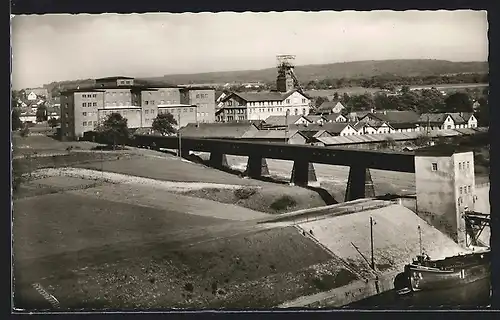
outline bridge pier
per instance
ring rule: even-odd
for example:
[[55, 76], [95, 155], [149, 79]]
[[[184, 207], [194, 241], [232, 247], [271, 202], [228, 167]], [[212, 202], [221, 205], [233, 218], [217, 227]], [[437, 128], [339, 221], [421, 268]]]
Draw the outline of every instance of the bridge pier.
[[213, 150], [210, 154], [209, 163], [210, 167], [212, 167], [218, 169], [222, 169], [229, 166], [228, 165], [227, 158], [225, 154], [219, 152], [215, 152]]
[[345, 201], [350, 201], [362, 198], [371, 197], [375, 197], [375, 195], [373, 183], [369, 169], [362, 166], [357, 165], [355, 166], [351, 166], [350, 168], [347, 186], [345, 197]]
[[291, 181], [294, 185], [303, 186], [308, 186], [310, 182], [316, 182], [317, 180], [313, 163], [307, 161], [301, 160], [295, 160], [294, 165], [292, 170]]
[[254, 179], [259, 178], [264, 175], [269, 175], [269, 172], [267, 163], [266, 159], [259, 156], [254, 156], [250, 155], [248, 158], [247, 167], [245, 171], [245, 174]]

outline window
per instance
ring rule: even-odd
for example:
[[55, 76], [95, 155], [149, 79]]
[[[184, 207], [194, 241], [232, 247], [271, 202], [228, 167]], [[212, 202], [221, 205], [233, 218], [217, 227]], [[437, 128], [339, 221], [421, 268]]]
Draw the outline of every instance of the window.
[[200, 94], [196, 94], [196, 98], [200, 98]]
[[471, 186], [469, 185], [468, 187], [467, 185], [468, 193], [471, 193]]
[[437, 163], [432, 163], [432, 171], [437, 171], [438, 167], [437, 168]]
[[83, 117], [84, 116], [87, 116], [87, 112], [82, 112]]
[[471, 169], [470, 168], [470, 163], [471, 162], [467, 161], [467, 170]]
[[145, 105], [149, 105], [147, 104], [149, 103], [146, 99], [145, 104]]
[[82, 107], [86, 107], [87, 105], [88, 104], [84, 102], [83, 104], [82, 102]]
[[451, 129], [451, 125], [447, 125], [447, 129]]
[[144, 112], [145, 114], [149, 114], [149, 110], [145, 110]]
[[93, 106], [97, 106], [97, 103], [95, 102], [93, 102]]
[[459, 170], [462, 170], [462, 162], [459, 162]]
[[87, 126], [87, 122], [85, 121], [84, 120], [82, 124], [84, 125], [82, 126]]
[[306, 103], [306, 99], [302, 99], [302, 103]]
[[290, 103], [290, 99], [286, 99], [286, 103], [289, 104]]
[[155, 104], [155, 101], [153, 99], [150, 104], [153, 105]]
[[97, 95], [95, 94], [91, 95], [94, 97], [92, 98], [96, 98]]

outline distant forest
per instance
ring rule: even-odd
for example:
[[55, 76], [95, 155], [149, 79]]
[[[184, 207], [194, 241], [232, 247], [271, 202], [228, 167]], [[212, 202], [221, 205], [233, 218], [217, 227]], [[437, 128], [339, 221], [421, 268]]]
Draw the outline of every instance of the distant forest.
[[[395, 86], [410, 85], [424, 85], [458, 83], [488, 83], [488, 62], [453, 62], [441, 60], [384, 60], [382, 61], [362, 61], [316, 65], [296, 66], [295, 72], [304, 89], [324, 89], [348, 87], [359, 87], [387, 89], [392, 90]], [[156, 77], [137, 79], [145, 84], [149, 83], [174, 85], [179, 84], [212, 84], [216, 87], [229, 83], [233, 85], [231, 89], [245, 90], [241, 84], [249, 82], [261, 82], [266, 84], [259, 89], [266, 90], [273, 89], [275, 85], [276, 73], [275, 67], [261, 70], [204, 73], [194, 74], [168, 75], [161, 77]], [[86, 87], [94, 85], [93, 79], [54, 82], [43, 86], [51, 92], [53, 97], [59, 96], [60, 91], [78, 87]]]

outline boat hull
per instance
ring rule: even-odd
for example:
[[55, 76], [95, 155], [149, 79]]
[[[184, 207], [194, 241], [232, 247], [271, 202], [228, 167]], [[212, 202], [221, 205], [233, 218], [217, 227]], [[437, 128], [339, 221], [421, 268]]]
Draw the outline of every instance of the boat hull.
[[416, 265], [407, 265], [405, 271], [409, 281], [409, 286], [411, 291], [434, 290], [449, 288], [463, 285], [484, 279], [490, 276], [490, 266], [489, 263], [483, 264], [458, 268], [454, 268], [450, 270], [444, 270]]

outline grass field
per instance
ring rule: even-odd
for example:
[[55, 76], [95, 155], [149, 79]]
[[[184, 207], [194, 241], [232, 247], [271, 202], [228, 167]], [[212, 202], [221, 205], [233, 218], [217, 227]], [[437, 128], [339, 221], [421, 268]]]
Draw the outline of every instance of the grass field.
[[201, 307], [271, 307], [290, 299], [342, 285], [354, 279], [353, 275], [341, 268], [341, 264], [292, 228], [279, 228], [259, 231], [246, 222], [231, 223], [230, 221], [141, 206], [78, 195], [71, 193], [40, 196], [16, 201], [14, 205], [14, 251], [16, 294], [16, 306], [29, 308], [32, 304], [30, 283], [39, 282], [67, 308], [92, 307], [138, 308]]

